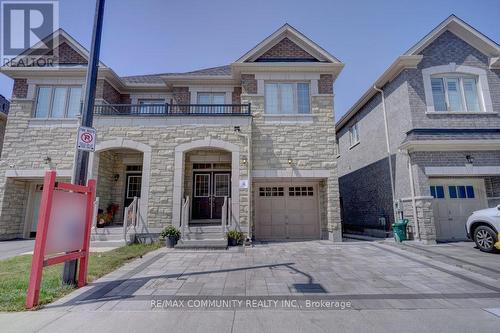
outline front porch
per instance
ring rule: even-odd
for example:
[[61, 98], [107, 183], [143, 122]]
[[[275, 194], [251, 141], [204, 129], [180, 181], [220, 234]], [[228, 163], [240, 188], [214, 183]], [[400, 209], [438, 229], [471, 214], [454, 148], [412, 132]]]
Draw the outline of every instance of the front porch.
[[238, 146], [219, 140], [201, 140], [179, 145], [176, 149], [176, 168], [174, 178], [174, 209], [173, 224], [181, 229], [181, 239], [177, 247], [224, 247], [228, 244], [224, 236], [229, 229], [236, 229], [247, 233], [249, 228], [242, 228], [239, 222], [240, 213], [239, 198], [240, 159]]

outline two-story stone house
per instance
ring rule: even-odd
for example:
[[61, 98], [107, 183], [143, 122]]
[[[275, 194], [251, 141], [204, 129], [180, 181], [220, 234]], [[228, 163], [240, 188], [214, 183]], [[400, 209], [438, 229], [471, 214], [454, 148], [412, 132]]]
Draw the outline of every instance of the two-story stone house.
[[[91, 155], [89, 177], [97, 179], [99, 207], [104, 213], [110, 206], [118, 207], [113, 222], [122, 224], [124, 208], [138, 202], [138, 232], [155, 233], [168, 224], [182, 228], [185, 244], [203, 244], [210, 233], [222, 236], [223, 231], [234, 228], [257, 240], [327, 239], [339, 241], [341, 237], [335, 147], [333, 84], [343, 66], [341, 62], [291, 26], [286, 24], [230, 65], [188, 72], [121, 77], [101, 62], [98, 77], [94, 122], [97, 133], [97, 148]], [[74, 161], [75, 138], [87, 64], [88, 52], [62, 29], [49, 38], [57, 37], [57, 67], [4, 67], [1, 72], [15, 80], [0, 169], [0, 238], [29, 237], [35, 234], [43, 173], [48, 169], [56, 170], [60, 180], [70, 180]]]
[[339, 146], [338, 165], [343, 224], [346, 231], [382, 236], [388, 232], [395, 216], [409, 218], [416, 238], [428, 242], [439, 240], [457, 240], [466, 238], [465, 221], [472, 211], [497, 205], [500, 199], [500, 46], [457, 17], [450, 16], [392, 64], [336, 124], [337, 138]]

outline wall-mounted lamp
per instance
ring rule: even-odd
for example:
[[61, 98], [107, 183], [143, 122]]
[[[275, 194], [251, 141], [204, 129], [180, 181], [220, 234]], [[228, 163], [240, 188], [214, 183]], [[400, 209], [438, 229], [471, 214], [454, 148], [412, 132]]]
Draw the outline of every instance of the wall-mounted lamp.
[[293, 162], [291, 158], [288, 158], [288, 164], [291, 165], [292, 165]]
[[51, 161], [51, 157], [47, 156], [48, 157], [45, 157], [43, 161], [44, 161], [45, 164], [49, 164]]
[[116, 183], [119, 179], [120, 177], [120, 175], [119, 174], [115, 174], [113, 178]]
[[242, 158], [242, 162], [245, 166], [248, 162], [248, 161], [246, 157], [244, 157]]
[[466, 155], [466, 159], [468, 164], [473, 164], [474, 162], [474, 157], [470, 155]]

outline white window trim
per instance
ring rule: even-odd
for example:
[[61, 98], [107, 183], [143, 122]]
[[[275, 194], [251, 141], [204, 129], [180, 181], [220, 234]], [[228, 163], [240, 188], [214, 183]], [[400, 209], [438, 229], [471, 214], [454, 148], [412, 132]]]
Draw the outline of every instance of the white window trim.
[[[434, 114], [483, 114], [494, 113], [491, 98], [490, 91], [488, 83], [486, 70], [481, 68], [450, 63], [451, 64], [426, 68], [422, 70], [422, 74], [424, 86], [426, 105], [426, 112]], [[458, 111], [435, 111], [431, 83], [431, 76], [449, 75], [451, 76], [464, 75], [469, 75], [477, 77], [477, 84], [479, 104], [482, 109], [483, 110], [478, 112]]]
[[172, 97], [172, 96], [167, 94], [161, 93], [143, 93], [141, 94], [131, 94], [130, 96], [131, 100], [131, 104], [135, 105], [139, 104], [140, 99], [141, 100], [154, 99], [160, 100], [164, 100], [164, 102], [169, 102]]
[[189, 87], [190, 97], [190, 104], [198, 104], [197, 102], [197, 98], [198, 92], [203, 93], [225, 93], [225, 102], [226, 104], [230, 104], [234, 103], [232, 100], [232, 94], [234, 90], [235, 86], [191, 86]]
[[[196, 103], [194, 104], [200, 104], [202, 103], [198, 103], [199, 95], [202, 94], [207, 94], [211, 95], [211, 98], [213, 102], [213, 95], [224, 95], [224, 103], [222, 104], [228, 104], [227, 101], [228, 101], [227, 96], [227, 92], [209, 92], [197, 91], [196, 94]], [[208, 103], [211, 104], [215, 104], [213, 103]]]
[[[359, 122], [355, 122], [354, 124], [350, 126], [348, 131], [349, 135], [349, 149], [351, 149], [359, 144], [360, 144], [359, 126]], [[353, 141], [352, 130], [355, 126], [356, 128], [357, 140], [355, 141]]]
[[[298, 80], [296, 81], [270, 80], [264, 82], [264, 91], [265, 89], [265, 84], [293, 84], [293, 103], [294, 113], [280, 113], [278, 109], [278, 113], [267, 113], [265, 109], [266, 101], [266, 95], [264, 92], [264, 111], [263, 115], [266, 117], [274, 116], [289, 117], [298, 117], [305, 116], [307, 117], [312, 115], [312, 107], [311, 103], [312, 99], [311, 92], [311, 81]], [[309, 108], [308, 113], [298, 113], [298, 93], [297, 84], [309, 84]]]
[[[67, 116], [69, 109], [70, 92], [72, 88], [81, 88], [80, 103], [81, 105], [83, 97], [84, 92], [84, 88], [82, 86], [73, 84], [74, 85], [58, 84], [41, 84], [36, 86], [36, 89], [33, 106], [31, 117], [38, 120], [64, 120], [68, 119], [70, 120], [79, 119], [80, 115], [79, 113], [76, 117], [69, 117]], [[56, 88], [66, 88], [65, 100], [64, 111], [64, 117], [52, 117], [54, 97], [54, 92]], [[49, 97], [48, 117], [37, 117], [36, 115], [40, 88], [50, 88], [51, 90]]]

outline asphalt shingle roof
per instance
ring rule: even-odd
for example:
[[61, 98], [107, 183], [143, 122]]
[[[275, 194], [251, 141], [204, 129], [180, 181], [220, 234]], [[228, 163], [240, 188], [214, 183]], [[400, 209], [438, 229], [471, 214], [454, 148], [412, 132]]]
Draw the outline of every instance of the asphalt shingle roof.
[[125, 83], [130, 84], [162, 84], [163, 82], [160, 76], [216, 76], [220, 76], [231, 75], [231, 65], [224, 65], [226, 66], [221, 66], [203, 69], [188, 72], [180, 73], [166, 73], [145, 75], [127, 76], [121, 78]]

